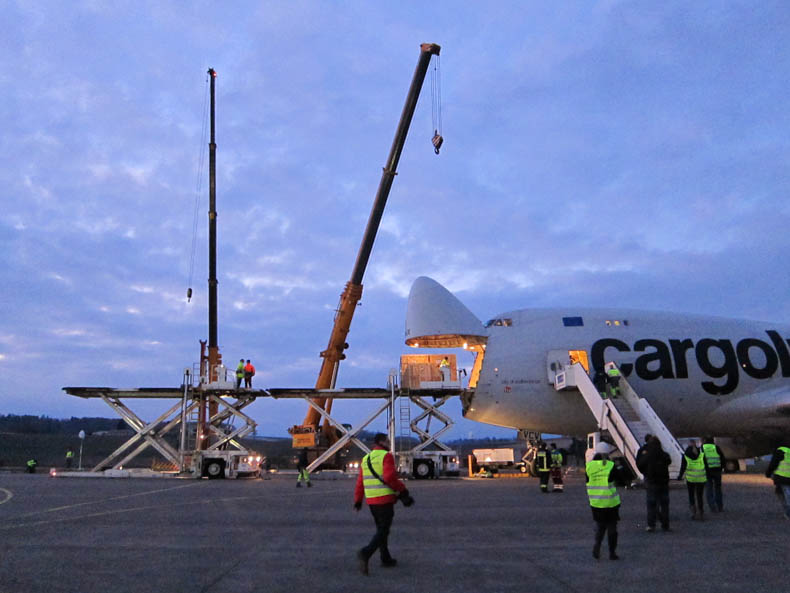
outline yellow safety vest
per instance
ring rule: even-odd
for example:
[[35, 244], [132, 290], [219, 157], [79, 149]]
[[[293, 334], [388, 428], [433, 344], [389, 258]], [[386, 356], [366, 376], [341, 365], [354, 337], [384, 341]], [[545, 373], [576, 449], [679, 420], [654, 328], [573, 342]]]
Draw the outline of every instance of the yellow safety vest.
[[550, 456], [548, 451], [543, 450], [539, 450], [536, 456], [536, 466], [537, 471], [542, 472], [548, 472], [550, 469]]
[[707, 481], [704, 463], [704, 455], [701, 451], [699, 455], [696, 459], [692, 459], [685, 455], [684, 456], [687, 465], [685, 473], [686, 481], [692, 483], [703, 483]]
[[362, 461], [363, 481], [364, 491], [366, 499], [396, 494], [395, 491], [373, 475], [368, 465], [368, 460], [377, 474], [382, 477], [383, 469], [383, 460], [388, 451], [380, 449], [375, 449], [365, 456]]
[[703, 444], [702, 449], [704, 457], [707, 461], [708, 468], [714, 469], [721, 468], [721, 460], [716, 448], [715, 444], [707, 443], [709, 444]]
[[562, 453], [556, 449], [551, 452], [551, 457], [552, 467], [561, 467], [562, 463]]
[[244, 376], [244, 365], [243, 363], [239, 363], [236, 370], [236, 377], [239, 378], [243, 378]]
[[774, 474], [783, 477], [790, 478], [790, 448], [786, 447], [780, 447], [777, 449], [784, 453], [784, 458], [780, 462]]
[[606, 371], [607, 375], [611, 377], [617, 376], [621, 375], [620, 371], [616, 367], [612, 367]]
[[66, 458], [73, 458], [74, 454], [73, 451], [67, 451], [66, 454]]
[[592, 460], [586, 463], [586, 471], [588, 476], [587, 491], [591, 507], [599, 508], [612, 508], [620, 505], [620, 498], [617, 492], [615, 483], [610, 480], [611, 473], [614, 468], [614, 463], [609, 460]]

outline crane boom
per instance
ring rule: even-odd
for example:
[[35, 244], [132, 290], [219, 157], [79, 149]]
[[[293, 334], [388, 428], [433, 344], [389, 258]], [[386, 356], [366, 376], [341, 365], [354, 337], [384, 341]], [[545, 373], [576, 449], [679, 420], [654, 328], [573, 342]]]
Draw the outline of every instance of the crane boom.
[[[397, 173], [397, 168], [422, 87], [432, 56], [440, 53], [440, 45], [425, 43], [420, 45], [420, 54], [386, 164], [383, 171], [377, 192], [350, 279], [341, 295], [328, 345], [320, 354], [323, 360], [315, 387], [317, 389], [334, 389], [340, 361], [345, 358], [344, 350], [348, 347], [347, 337], [356, 307], [362, 296], [362, 281], [394, 178]], [[311, 407], [308, 411], [302, 426], [316, 429], [320, 421], [320, 413]], [[314, 402], [327, 412], [331, 412], [332, 398], [314, 398]], [[324, 434], [329, 437], [330, 423], [324, 422]]]

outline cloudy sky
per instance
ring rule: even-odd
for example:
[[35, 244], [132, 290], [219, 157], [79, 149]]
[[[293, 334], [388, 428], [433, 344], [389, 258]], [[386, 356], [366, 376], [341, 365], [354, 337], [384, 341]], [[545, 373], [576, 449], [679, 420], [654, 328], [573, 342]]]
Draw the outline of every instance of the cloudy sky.
[[[308, 387], [315, 381], [340, 293], [348, 279], [423, 41], [441, 44], [442, 155], [433, 155], [430, 74], [423, 90], [364, 282], [363, 306], [356, 313], [338, 387], [382, 387], [402, 352], [406, 296], [415, 277], [430, 275], [458, 295], [482, 320], [504, 310], [565, 304], [671, 310], [790, 322], [788, 295], [790, 120], [788, 105], [790, 12], [785, 2], [419, 2], [403, 1], [389, 7], [372, 2], [29, 2], [4, 0], [0, 56], [0, 150], [0, 238], [4, 286], [0, 298], [0, 413], [113, 417], [106, 404], [65, 396], [62, 386], [174, 386], [199, 355], [198, 340], [207, 338], [207, 147], [204, 132], [208, 67], [217, 69], [217, 204], [219, 227], [219, 345], [227, 362], [250, 357], [259, 369], [256, 387]], [[305, 403], [258, 401], [249, 408], [264, 434], [279, 435], [304, 417]], [[462, 420], [452, 436], [512, 434]], [[367, 409], [343, 403], [337, 416], [354, 424]], [[132, 407], [150, 420], [165, 408], [150, 405]], [[193, 302], [185, 302], [194, 243]]]

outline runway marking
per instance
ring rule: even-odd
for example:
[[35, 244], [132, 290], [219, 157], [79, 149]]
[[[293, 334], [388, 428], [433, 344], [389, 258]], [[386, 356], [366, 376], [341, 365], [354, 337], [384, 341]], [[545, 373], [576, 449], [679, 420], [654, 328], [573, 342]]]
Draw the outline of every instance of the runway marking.
[[4, 494], [5, 492], [5, 497], [1, 502], [0, 500], [0, 504], [3, 504], [7, 502], [13, 497], [13, 493], [11, 491], [4, 488], [0, 488], [0, 492], [1, 490]]
[[25, 518], [44, 513], [58, 512], [87, 505], [93, 505], [102, 502], [107, 502], [120, 500], [140, 496], [195, 486], [201, 483], [197, 481], [192, 483], [178, 486], [163, 488], [131, 494], [117, 496], [104, 499], [83, 502], [35, 511], [20, 515], [16, 518]]
[[[116, 509], [92, 513], [28, 522], [17, 523], [9, 525], [0, 525], [0, 530], [6, 530], [21, 527], [39, 526], [70, 521], [76, 521], [103, 516], [141, 511], [160, 509], [164, 509], [176, 506], [182, 507], [193, 505], [202, 505], [215, 504], [219, 502], [223, 502], [236, 501], [261, 498], [259, 494], [258, 496], [244, 496], [221, 498], [213, 498], [190, 502], [179, 501], [171, 504], [157, 505], [151, 505], [121, 509]], [[88, 503], [80, 503], [77, 505], [71, 505], [67, 507], [59, 507], [63, 509]], [[43, 512], [50, 512], [55, 509], [51, 509]], [[128, 496], [114, 498], [128, 498]], [[30, 514], [24, 516], [30, 516]]]

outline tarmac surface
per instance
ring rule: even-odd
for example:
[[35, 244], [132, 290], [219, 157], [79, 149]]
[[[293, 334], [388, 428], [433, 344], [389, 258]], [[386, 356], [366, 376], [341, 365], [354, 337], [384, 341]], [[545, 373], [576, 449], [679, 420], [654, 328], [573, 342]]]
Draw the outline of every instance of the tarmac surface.
[[605, 542], [601, 560], [591, 558], [593, 526], [581, 472], [567, 475], [565, 494], [540, 494], [536, 479], [454, 479], [407, 482], [417, 504], [407, 509], [398, 504], [389, 546], [399, 566], [384, 569], [374, 556], [368, 577], [360, 575], [354, 554], [374, 533], [372, 518], [365, 507], [358, 514], [352, 510], [353, 479], [315, 480], [312, 488], [295, 489], [292, 479], [248, 480], [130, 479], [55, 479], [43, 474], [0, 474], [0, 593], [249, 592], [511, 592], [740, 592], [789, 591], [790, 521], [785, 520], [770, 481], [755, 473], [724, 476], [725, 513], [707, 513], [705, 522], [690, 521], [685, 486], [674, 482], [671, 493], [671, 533], [645, 533], [645, 491], [622, 490], [619, 561], [608, 561]]

